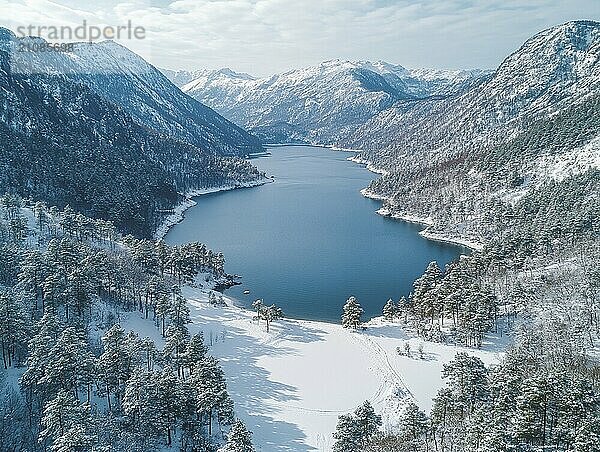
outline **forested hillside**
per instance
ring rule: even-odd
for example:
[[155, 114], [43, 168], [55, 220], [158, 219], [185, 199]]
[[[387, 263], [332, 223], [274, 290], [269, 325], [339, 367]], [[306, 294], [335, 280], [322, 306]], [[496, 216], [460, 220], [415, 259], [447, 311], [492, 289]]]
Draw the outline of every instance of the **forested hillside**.
[[[441, 270], [434, 262], [416, 282], [411, 296], [396, 305], [388, 301], [383, 314], [399, 314], [404, 325], [430, 341], [455, 341], [479, 348], [487, 332], [498, 330], [498, 317], [511, 325], [513, 340], [499, 366], [489, 367], [469, 354], [458, 354], [442, 371], [448, 385], [438, 393], [428, 414], [412, 403], [404, 408], [397, 431], [382, 433], [374, 416], [369, 417], [373, 427], [365, 434], [358, 427], [361, 416], [340, 417], [334, 451], [373, 451], [597, 451], [600, 440], [599, 350], [600, 224], [600, 147], [599, 143], [600, 23], [580, 20], [540, 32], [504, 61], [492, 78], [469, 91], [442, 101], [400, 103], [360, 130], [357, 141], [367, 149], [357, 157], [387, 172], [364, 192], [368, 195], [387, 199], [382, 213], [428, 223], [425, 234], [438, 238], [479, 242], [483, 249]], [[367, 135], [374, 131], [374, 141]]]
[[[201, 334], [190, 336], [186, 326], [190, 321], [186, 301], [181, 295], [181, 285], [193, 282], [201, 272], [206, 284], [226, 280], [223, 257], [198, 242], [171, 248], [163, 243], [120, 236], [110, 222], [90, 219], [67, 208], [63, 211], [37, 203], [31, 205], [17, 197], [4, 196], [0, 204], [0, 337], [4, 370], [0, 384], [3, 402], [0, 408], [0, 438], [2, 450], [56, 451], [101, 450], [121, 451], [154, 450], [173, 445], [184, 451], [213, 450], [225, 441], [223, 433], [234, 423], [233, 406], [219, 362], [210, 356]], [[165, 347], [120, 326], [135, 312], [146, 320], [143, 330], [160, 337]], [[248, 432], [237, 422], [230, 441], [247, 440]]]
[[15, 63], [9, 53], [0, 50], [0, 87], [4, 94], [0, 100], [0, 191], [14, 193], [62, 207], [68, 204], [89, 216], [111, 220], [121, 230], [148, 237], [156, 228], [168, 210], [181, 199], [180, 193], [199, 188], [223, 185], [234, 185], [260, 180], [261, 174], [249, 163], [240, 159], [220, 157], [214, 153], [157, 133], [140, 125], [124, 110], [97, 94], [86, 85], [59, 74], [25, 73], [12, 67]]
[[256, 138], [191, 97], [184, 94], [161, 73], [141, 57], [128, 49], [112, 41], [96, 43], [75, 43], [69, 52], [35, 51], [48, 43], [40, 38], [16, 38], [9, 30], [1, 29], [0, 34], [0, 48], [10, 53], [13, 72], [25, 75], [61, 75], [70, 80], [88, 86], [92, 92], [122, 108], [140, 125], [177, 140], [187, 142], [209, 152], [222, 155], [242, 156], [263, 150]]

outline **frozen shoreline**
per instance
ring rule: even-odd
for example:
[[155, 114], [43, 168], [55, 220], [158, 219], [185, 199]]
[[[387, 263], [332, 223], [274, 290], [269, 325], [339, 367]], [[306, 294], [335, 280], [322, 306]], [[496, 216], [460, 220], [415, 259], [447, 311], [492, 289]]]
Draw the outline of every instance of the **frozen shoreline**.
[[[448, 236], [448, 235], [431, 231], [433, 224], [433, 219], [420, 217], [408, 214], [403, 214], [393, 213], [384, 207], [382, 207], [376, 211], [379, 215], [386, 216], [406, 222], [415, 223], [425, 226], [425, 229], [419, 232], [419, 235], [429, 240], [463, 246], [475, 251], [483, 250], [484, 244], [461, 237]], [[350, 161], [365, 166], [367, 170], [379, 175], [384, 176], [388, 175], [389, 171], [374, 166], [372, 162], [361, 158], [356, 155], [346, 159]], [[381, 201], [390, 201], [389, 197], [382, 196], [365, 188], [361, 190], [361, 194], [368, 198]], [[340, 150], [356, 152], [361, 152], [360, 150], [346, 149], [338, 148], [334, 146], [322, 146], [334, 150]]]
[[193, 198], [198, 196], [241, 188], [247, 188], [260, 186], [275, 181], [271, 178], [267, 177], [265, 178], [261, 178], [251, 182], [231, 184], [192, 190], [184, 194], [185, 199], [174, 208], [172, 213], [163, 220], [162, 224], [158, 227], [153, 236], [155, 240], [162, 240], [173, 226], [184, 220], [184, 212], [198, 203]]
[[[444, 234], [431, 231], [431, 227], [433, 226], [433, 219], [429, 217], [425, 218], [407, 214], [392, 213], [392, 212], [383, 206], [375, 212], [380, 215], [385, 216], [407, 222], [420, 224], [426, 227], [418, 234], [429, 240], [457, 245], [466, 247], [474, 251], [480, 251], [483, 249], [484, 245], [478, 242], [470, 240], [466, 238], [458, 237], [452, 237]], [[361, 194], [368, 198], [381, 201], [389, 201], [389, 198], [372, 192], [365, 188], [361, 190]]]
[[[392, 218], [407, 222], [420, 224], [426, 227], [418, 234], [429, 240], [463, 246], [475, 251], [479, 251], [483, 249], [483, 244], [461, 237], [451, 237], [447, 235], [430, 231], [433, 224], [433, 219], [420, 217], [408, 214], [403, 214], [393, 213], [384, 207], [377, 210], [377, 214], [384, 216], [388, 216]], [[365, 165], [366, 169], [376, 174], [384, 176], [390, 173], [383, 169], [375, 167], [372, 163], [357, 156], [348, 157], [348, 160], [358, 164]], [[361, 194], [368, 198], [381, 201], [389, 201], [388, 197], [380, 195], [365, 188], [361, 190]]]
[[[389, 174], [389, 172], [380, 168], [375, 167], [372, 163], [357, 156], [352, 156], [354, 157], [349, 157], [347, 160], [351, 161], [358, 164], [365, 165], [366, 169], [376, 174], [378, 174], [384, 176]], [[374, 194], [374, 196], [378, 196], [376, 195]], [[374, 198], [372, 199], [376, 199], [378, 198]], [[383, 199], [385, 198], [380, 198]]]

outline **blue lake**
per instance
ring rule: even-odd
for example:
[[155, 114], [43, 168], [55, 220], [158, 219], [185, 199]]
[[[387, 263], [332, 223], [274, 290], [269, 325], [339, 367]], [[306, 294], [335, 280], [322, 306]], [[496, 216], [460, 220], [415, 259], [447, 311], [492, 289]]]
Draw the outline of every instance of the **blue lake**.
[[365, 320], [381, 314], [381, 308], [389, 297], [397, 300], [410, 292], [414, 279], [420, 276], [430, 261], [437, 260], [441, 267], [468, 250], [464, 248], [427, 240], [418, 235], [421, 226], [383, 217], [375, 213], [382, 203], [362, 197], [360, 191], [376, 176], [363, 167], [347, 160], [351, 153], [310, 146], [283, 146], [270, 148], [271, 155], [252, 160], [255, 164], [269, 175], [275, 175], [275, 182], [263, 186], [204, 195], [197, 198], [198, 204], [186, 212], [184, 221], [172, 228], [164, 239], [170, 244], [198, 241], [225, 254], [227, 273], [242, 275], [241, 285], [227, 289], [226, 293], [248, 307], [255, 299], [262, 298], [266, 304], [280, 305], [287, 317], [338, 322], [344, 302], [351, 295], [356, 296], [365, 311]]

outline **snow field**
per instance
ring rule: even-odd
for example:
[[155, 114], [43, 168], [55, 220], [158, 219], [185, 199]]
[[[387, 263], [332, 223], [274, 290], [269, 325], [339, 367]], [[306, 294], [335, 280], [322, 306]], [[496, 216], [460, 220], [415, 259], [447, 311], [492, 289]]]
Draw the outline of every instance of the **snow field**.
[[[352, 411], [367, 398], [383, 418], [384, 429], [392, 431], [406, 402], [415, 401], [424, 411], [429, 411], [434, 396], [444, 383], [441, 377], [441, 368], [461, 350], [481, 358], [487, 364], [493, 364], [500, 359], [506, 339], [490, 338], [481, 350], [477, 350], [426, 342], [407, 333], [399, 324], [387, 322], [380, 318], [371, 320], [363, 331], [349, 331], [336, 324], [298, 320], [274, 321], [268, 335], [264, 322], [257, 324], [253, 312], [233, 306], [232, 300], [227, 300], [228, 307], [216, 307], [208, 304], [208, 292], [187, 286], [182, 293], [188, 300], [193, 323], [188, 326], [191, 334], [202, 331], [211, 353], [219, 359], [227, 377], [228, 389], [235, 404], [236, 413], [253, 433], [253, 440], [258, 451], [270, 452], [289, 451], [330, 451], [333, 444], [332, 436], [339, 415]], [[122, 323], [123, 327], [136, 330], [142, 337], [149, 335], [161, 345], [160, 334], [150, 321], [140, 319], [138, 313], [132, 313]], [[412, 357], [400, 356], [395, 350], [410, 341]], [[423, 344], [423, 357], [419, 358], [418, 347]]]

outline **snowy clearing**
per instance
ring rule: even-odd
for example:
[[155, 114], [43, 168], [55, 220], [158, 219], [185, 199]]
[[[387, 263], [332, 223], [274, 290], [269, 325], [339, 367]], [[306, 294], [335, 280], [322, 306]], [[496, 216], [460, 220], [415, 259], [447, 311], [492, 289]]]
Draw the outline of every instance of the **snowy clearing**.
[[[253, 439], [258, 451], [330, 451], [333, 443], [332, 435], [339, 415], [352, 411], [367, 398], [383, 417], [384, 429], [393, 429], [399, 413], [406, 402], [413, 400], [423, 409], [429, 411], [432, 399], [443, 384], [440, 373], [444, 364], [451, 360], [459, 350], [479, 357], [487, 364], [498, 362], [508, 338], [490, 338], [481, 351], [427, 342], [406, 333], [399, 324], [393, 324], [378, 318], [368, 323], [366, 330], [356, 332], [343, 329], [340, 325], [312, 321], [288, 320], [273, 322], [267, 335], [264, 321], [257, 325], [253, 312], [230, 305], [223, 307], [209, 305], [206, 291], [185, 287], [183, 293], [188, 299], [193, 324], [189, 325], [190, 334], [202, 331], [213, 355], [219, 358], [227, 377], [228, 389], [235, 403], [236, 413], [253, 433]], [[150, 321], [139, 319], [139, 313], [132, 313], [122, 323], [123, 327], [134, 329], [142, 336], [151, 335], [160, 344], [160, 335]], [[395, 350], [410, 341], [413, 357], [400, 356]], [[423, 357], [419, 358], [418, 347], [423, 344]]]

